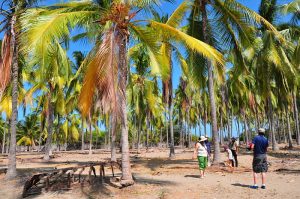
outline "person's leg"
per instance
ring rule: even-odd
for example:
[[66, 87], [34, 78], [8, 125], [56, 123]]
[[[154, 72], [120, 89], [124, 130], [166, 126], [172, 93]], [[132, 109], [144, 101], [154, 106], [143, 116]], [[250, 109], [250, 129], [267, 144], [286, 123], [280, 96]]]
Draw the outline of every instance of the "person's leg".
[[261, 188], [265, 189], [266, 187], [265, 183], [266, 185], [266, 173], [264, 172], [261, 173], [262, 179], [262, 187]]
[[235, 161], [235, 166], [238, 167], [238, 163], [236, 150], [231, 150]]
[[200, 169], [200, 178], [204, 178], [204, 170], [202, 169]]
[[257, 173], [253, 172], [253, 177], [254, 185], [258, 184], [257, 183]]
[[203, 177], [205, 177], [205, 170], [207, 166], [208, 162], [208, 157], [204, 157], [204, 164], [203, 173]]

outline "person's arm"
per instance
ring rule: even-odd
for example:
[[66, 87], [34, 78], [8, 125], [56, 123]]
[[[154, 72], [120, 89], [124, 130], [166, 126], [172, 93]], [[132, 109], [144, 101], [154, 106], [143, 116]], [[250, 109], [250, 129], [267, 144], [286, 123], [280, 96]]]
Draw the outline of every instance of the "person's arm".
[[253, 150], [254, 148], [255, 143], [256, 139], [254, 138], [252, 141], [252, 143], [250, 147], [250, 150]]
[[236, 149], [236, 153], [240, 152], [239, 151], [239, 146], [237, 142], [238, 141], [235, 141]]

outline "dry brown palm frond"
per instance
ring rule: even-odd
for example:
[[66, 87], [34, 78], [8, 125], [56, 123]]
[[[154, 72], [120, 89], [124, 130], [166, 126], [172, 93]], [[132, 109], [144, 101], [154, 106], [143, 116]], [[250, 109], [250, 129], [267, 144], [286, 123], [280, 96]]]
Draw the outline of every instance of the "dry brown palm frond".
[[94, 96], [96, 89], [98, 92], [98, 103], [100, 103], [104, 112], [110, 111], [114, 114], [119, 114], [119, 107], [117, 104], [117, 90], [118, 68], [118, 46], [119, 40], [113, 28], [111, 28], [104, 34], [103, 41], [99, 47], [98, 51], [95, 57], [89, 65], [84, 79], [84, 83], [80, 95], [79, 102], [79, 106], [81, 110], [83, 116], [87, 116], [89, 113], [93, 102]]
[[4, 36], [1, 49], [0, 62], [0, 100], [2, 96], [2, 95], [8, 84], [10, 82], [11, 72], [12, 57], [13, 53], [11, 47], [11, 35], [6, 33]]

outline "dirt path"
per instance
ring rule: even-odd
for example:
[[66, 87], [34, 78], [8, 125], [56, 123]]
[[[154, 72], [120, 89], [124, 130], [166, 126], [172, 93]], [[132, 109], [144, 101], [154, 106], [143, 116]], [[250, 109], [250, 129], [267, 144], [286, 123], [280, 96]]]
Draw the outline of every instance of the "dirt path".
[[[269, 156], [270, 168], [267, 178], [267, 190], [253, 190], [248, 187], [252, 184], [251, 164], [252, 158], [250, 154], [239, 155], [239, 161], [240, 167], [232, 173], [228, 172], [226, 167], [222, 168], [210, 167], [204, 179], [199, 179], [199, 172], [196, 160], [191, 160], [192, 150], [177, 150], [176, 158], [171, 160], [167, 157], [168, 153], [164, 150], [150, 150], [149, 154], [144, 152], [140, 155], [132, 154], [132, 169], [137, 182], [134, 186], [122, 189], [112, 187], [108, 181], [105, 185], [86, 186], [74, 185], [71, 190], [63, 191], [49, 192], [27, 198], [58, 198], [62, 199], [87, 198], [108, 198], [125, 199], [129, 198], [146, 199], [154, 199], [158, 198], [171, 199], [193, 198], [218, 199], [229, 198], [233, 199], [238, 198], [243, 198], [247, 199], [256, 198], [289, 198], [293, 199], [300, 198], [300, 159], [296, 152], [281, 152], [291, 154], [278, 157]], [[80, 164], [91, 161], [97, 161], [107, 159], [111, 155], [107, 152], [99, 151], [90, 156], [86, 154], [73, 153], [60, 153], [49, 163], [43, 162], [39, 155], [23, 155], [19, 157], [18, 168], [25, 170], [36, 168], [60, 168], [72, 165]], [[0, 198], [16, 198], [20, 194], [22, 186], [20, 182], [13, 184], [0, 184]], [[4, 158], [0, 165], [2, 167], [6, 161]], [[222, 158], [225, 160], [224, 153]]]

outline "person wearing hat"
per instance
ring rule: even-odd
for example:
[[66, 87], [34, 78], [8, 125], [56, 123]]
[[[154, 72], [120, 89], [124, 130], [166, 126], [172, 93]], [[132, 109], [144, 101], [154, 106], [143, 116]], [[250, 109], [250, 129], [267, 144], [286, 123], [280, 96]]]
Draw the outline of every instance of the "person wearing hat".
[[199, 165], [200, 173], [200, 177], [201, 179], [204, 178], [205, 172], [205, 170], [207, 166], [207, 160], [208, 154], [207, 149], [205, 143], [205, 141], [208, 139], [203, 136], [201, 136], [198, 141], [195, 145], [195, 148], [193, 158], [195, 158], [197, 157]]
[[266, 180], [266, 173], [268, 169], [267, 158], [266, 154], [267, 152], [268, 145], [268, 141], [266, 137], [265, 136], [265, 130], [264, 128], [260, 128], [258, 131], [258, 135], [253, 138], [252, 142], [251, 149], [253, 149], [253, 164], [252, 162], [253, 171], [254, 185], [250, 187], [256, 189], [258, 188], [257, 181], [257, 174], [260, 173], [261, 173], [262, 180], [262, 184], [261, 188], [264, 189], [266, 189], [266, 184], [265, 186]]
[[235, 137], [232, 137], [230, 142], [229, 144], [229, 148], [231, 151], [234, 158], [235, 165], [233, 166], [238, 167], [238, 161], [237, 157], [238, 151], [238, 143]]

